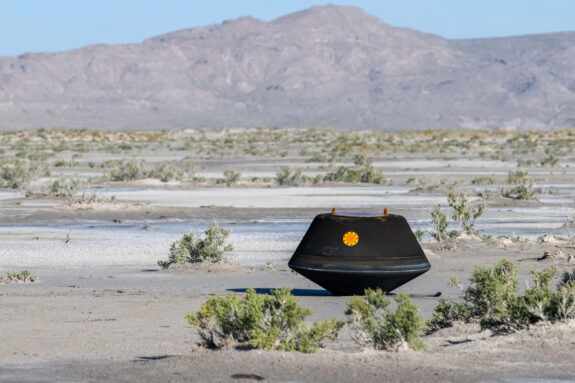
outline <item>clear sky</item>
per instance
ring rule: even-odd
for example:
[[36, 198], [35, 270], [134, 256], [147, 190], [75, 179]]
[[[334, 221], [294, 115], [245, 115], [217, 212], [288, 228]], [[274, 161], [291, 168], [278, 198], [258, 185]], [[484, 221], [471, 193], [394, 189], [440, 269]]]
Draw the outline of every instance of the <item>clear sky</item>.
[[[319, 1], [292, 0], [130, 0], [0, 0], [0, 56], [13, 56], [27, 52], [67, 50], [95, 43], [122, 43], [139, 42], [146, 38], [184, 28], [219, 23], [223, 20], [249, 15], [267, 21], [291, 12], [326, 3]], [[451, 38], [487, 37], [565, 31], [575, 31], [575, 0], [361, 0], [355, 1], [343, 0], [337, 5], [355, 5], [395, 26], [407, 27]]]

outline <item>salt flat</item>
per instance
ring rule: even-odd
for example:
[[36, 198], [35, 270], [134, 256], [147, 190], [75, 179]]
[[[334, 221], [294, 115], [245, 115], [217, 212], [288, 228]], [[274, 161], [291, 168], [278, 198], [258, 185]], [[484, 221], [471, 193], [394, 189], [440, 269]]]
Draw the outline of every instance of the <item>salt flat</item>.
[[[207, 133], [200, 145], [189, 140], [191, 150], [181, 146], [187, 139], [163, 137], [157, 142], [130, 142], [131, 150], [109, 147], [112, 137], [93, 142], [85, 132], [51, 133], [29, 153], [45, 153], [44, 145], [69, 145], [62, 151], [47, 151], [49, 172], [39, 173], [20, 189], [0, 189], [0, 273], [28, 269], [41, 279], [33, 284], [0, 284], [0, 382], [69, 381], [229, 381], [235, 373], [252, 373], [273, 381], [359, 381], [376, 379], [398, 381], [476, 381], [540, 379], [571, 380], [575, 375], [571, 340], [575, 332], [572, 323], [542, 326], [503, 337], [466, 326], [443, 330], [425, 339], [428, 351], [382, 352], [360, 350], [344, 329], [339, 340], [313, 355], [234, 349], [211, 351], [196, 348], [197, 332], [182, 318], [214, 295], [243, 294], [249, 286], [264, 292], [283, 286], [290, 287], [301, 305], [314, 309], [313, 319], [343, 318], [349, 297], [335, 297], [313, 283], [290, 272], [286, 265], [314, 216], [335, 209], [341, 212], [383, 212], [404, 215], [414, 230], [423, 230], [421, 241], [432, 265], [431, 271], [394, 291], [408, 293], [427, 319], [440, 298], [459, 299], [461, 290], [446, 285], [452, 276], [466, 283], [475, 265], [491, 266], [503, 258], [514, 260], [522, 290], [530, 283], [530, 271], [555, 265], [560, 272], [574, 269], [566, 257], [573, 254], [573, 228], [575, 184], [572, 158], [565, 153], [554, 166], [542, 165], [543, 146], [518, 155], [506, 142], [523, 136], [519, 133], [499, 133], [492, 145], [495, 159], [477, 154], [482, 148], [441, 148], [425, 143], [426, 154], [418, 153], [421, 138], [407, 135], [403, 143], [416, 146], [406, 151], [378, 152], [370, 165], [386, 177], [380, 183], [323, 179], [343, 166], [358, 172], [366, 167], [354, 164], [353, 154], [335, 155], [333, 162], [311, 162], [309, 158], [318, 145], [316, 141], [286, 143], [300, 133], [289, 131], [283, 143], [262, 141], [258, 154], [245, 154], [254, 138], [236, 138], [236, 145], [223, 150], [220, 143], [226, 133]], [[227, 266], [204, 265], [193, 268], [161, 270], [156, 261], [167, 259], [170, 244], [189, 231], [201, 232], [215, 222], [230, 231], [230, 241], [235, 246]], [[462, 240], [450, 248], [434, 241], [430, 212], [438, 203], [454, 229], [447, 197], [449, 192], [463, 192], [474, 207], [483, 200], [487, 207], [476, 226], [483, 240]], [[533, 185], [534, 200], [520, 200], [504, 196], [504, 190], [515, 186], [507, 177], [518, 169], [527, 173]], [[0, 136], [0, 146], [8, 157], [15, 157], [23, 144], [12, 135]], [[279, 185], [276, 177], [286, 167], [302, 171], [299, 185]], [[137, 179], [111, 181], [111, 175], [122, 170], [149, 172]], [[70, 195], [49, 191], [55, 181], [79, 183]], [[537, 262], [544, 252], [564, 251], [566, 258]], [[228, 185], [224, 171], [238, 171], [238, 179]], [[326, 141], [326, 148], [337, 148], [343, 140]], [[564, 132], [548, 139], [554, 145]], [[319, 153], [331, 157], [331, 149]], [[23, 132], [21, 141], [30, 145]], [[464, 134], [459, 142], [468, 145]]]

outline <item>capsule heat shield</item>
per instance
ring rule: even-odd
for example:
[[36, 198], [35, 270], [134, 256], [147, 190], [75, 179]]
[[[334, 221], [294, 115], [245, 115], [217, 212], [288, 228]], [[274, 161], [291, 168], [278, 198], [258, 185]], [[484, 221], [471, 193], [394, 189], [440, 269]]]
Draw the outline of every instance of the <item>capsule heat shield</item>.
[[292, 269], [336, 295], [363, 295], [366, 288], [380, 288], [384, 291], [389, 292], [429, 270], [431, 266], [405, 218], [398, 215], [349, 215], [321, 214], [316, 216], [288, 264]]

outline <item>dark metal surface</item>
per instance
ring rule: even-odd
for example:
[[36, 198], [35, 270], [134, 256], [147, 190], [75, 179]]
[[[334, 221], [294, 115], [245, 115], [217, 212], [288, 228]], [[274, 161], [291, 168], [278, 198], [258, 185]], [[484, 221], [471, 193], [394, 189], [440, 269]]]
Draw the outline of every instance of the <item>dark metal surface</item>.
[[[375, 216], [321, 214], [316, 216], [288, 264], [294, 270], [336, 295], [363, 295], [365, 288], [380, 288], [384, 291], [389, 292], [432, 268], [405, 218], [399, 215]], [[358, 237], [357, 245], [349, 246], [344, 244], [343, 237], [346, 232], [356, 233]]]

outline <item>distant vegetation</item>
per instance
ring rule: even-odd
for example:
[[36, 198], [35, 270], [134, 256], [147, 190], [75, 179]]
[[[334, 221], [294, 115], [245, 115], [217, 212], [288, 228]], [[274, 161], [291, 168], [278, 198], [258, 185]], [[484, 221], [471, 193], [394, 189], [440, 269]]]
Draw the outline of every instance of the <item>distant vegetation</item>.
[[[48, 188], [59, 178], [75, 178], [84, 185], [97, 185], [113, 182], [132, 182], [145, 179], [204, 186], [298, 186], [340, 183], [364, 185], [399, 184], [431, 188], [449, 184], [492, 185], [507, 183], [512, 186], [503, 190], [505, 196], [522, 200], [534, 199], [533, 180], [527, 176], [527, 169], [510, 172], [508, 180], [486, 175], [471, 179], [434, 181], [428, 178], [409, 177], [393, 179], [386, 176], [378, 164], [400, 156], [417, 156], [449, 162], [459, 158], [504, 161], [526, 167], [559, 167], [562, 162], [569, 161], [575, 148], [575, 132], [571, 130], [537, 131], [475, 130], [402, 132], [256, 128], [258, 129], [218, 129], [147, 132], [128, 131], [114, 132], [79, 129], [0, 132], [0, 187], [20, 190]], [[239, 159], [273, 159], [279, 163], [271, 168], [276, 177], [243, 176], [238, 170], [213, 166], [223, 161], [227, 164]], [[200, 168], [209, 171], [213, 169], [224, 173], [219, 177], [207, 178], [196, 174]]]
[[[457, 224], [457, 229], [448, 230], [448, 224], [447, 217], [441, 211], [441, 205], [437, 204], [431, 211], [432, 227], [431, 236], [439, 242], [442, 242], [457, 238], [464, 234], [467, 235], [477, 235], [476, 222], [484, 212], [486, 204], [482, 199], [474, 208], [463, 192], [448, 192], [448, 204], [450, 208], [452, 220]], [[419, 235], [420, 239], [424, 233], [420, 233]]]
[[504, 189], [503, 195], [507, 197], [522, 200], [530, 200], [534, 199], [533, 181], [529, 178], [527, 172], [519, 171], [515, 171], [513, 172], [509, 172], [507, 180], [507, 184], [514, 184], [515, 186], [510, 189]]
[[18, 272], [6, 272], [6, 277], [0, 277], [0, 284], [7, 283], [31, 283], [39, 281], [37, 275], [32, 274], [27, 270], [23, 270]]
[[326, 174], [324, 178], [324, 182], [335, 182], [358, 183], [365, 183], [382, 184], [386, 181], [381, 171], [376, 170], [372, 167], [368, 166], [358, 169], [349, 168], [341, 165], [337, 170]]

